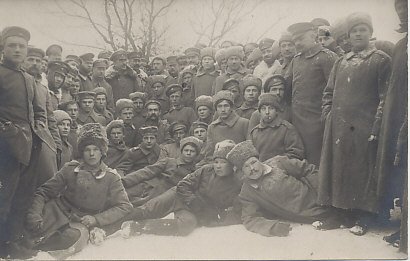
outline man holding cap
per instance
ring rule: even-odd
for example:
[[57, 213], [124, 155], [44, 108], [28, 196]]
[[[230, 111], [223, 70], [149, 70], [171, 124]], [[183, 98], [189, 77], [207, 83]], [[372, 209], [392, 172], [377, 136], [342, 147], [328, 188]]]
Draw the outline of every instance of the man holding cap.
[[201, 58], [201, 65], [196, 75], [193, 80], [192, 87], [194, 93], [194, 97], [196, 98], [202, 95], [206, 95], [208, 96], [212, 95], [212, 85], [214, 84], [216, 77], [220, 75], [216, 70], [214, 63], [215, 63], [215, 56], [216, 50], [211, 47], [206, 47], [200, 50]]
[[323, 124], [321, 120], [322, 105], [321, 100], [322, 94], [328, 80], [331, 69], [337, 57], [336, 54], [316, 43], [316, 34], [314, 31], [314, 26], [310, 23], [298, 23], [290, 26], [288, 30], [292, 35], [292, 39], [295, 43], [296, 47], [299, 52], [293, 59], [288, 70], [284, 76], [292, 93], [292, 123], [301, 135], [304, 144], [307, 160], [311, 163], [319, 166], [323, 136]]
[[256, 66], [253, 73], [254, 75], [262, 80], [263, 85], [266, 79], [275, 74], [280, 74], [282, 69], [278, 60], [280, 53], [280, 49], [278, 43], [273, 40], [274, 39], [266, 38], [260, 41], [259, 45], [259, 49], [261, 50], [263, 57], [263, 61]]
[[93, 85], [96, 89], [98, 87], [102, 87], [106, 90], [106, 95], [107, 109], [110, 110], [113, 114], [114, 110], [114, 105], [115, 105], [113, 97], [113, 91], [111, 86], [105, 79], [105, 73], [108, 66], [108, 61], [104, 59], [98, 59], [93, 62], [92, 75], [92, 81]]
[[169, 99], [170, 103], [170, 110], [164, 115], [164, 119], [165, 119], [171, 124], [176, 121], [183, 122], [186, 126], [190, 127], [193, 122], [197, 119], [197, 117], [194, 111], [191, 107], [186, 107], [182, 105], [182, 86], [178, 84], [173, 84], [167, 87], [166, 94]]
[[106, 120], [103, 116], [99, 115], [96, 114], [94, 110], [96, 93], [91, 91], [82, 91], [78, 93], [79, 99], [79, 109], [77, 118], [77, 122], [81, 125], [84, 125], [88, 123], [98, 123], [102, 124], [106, 122]]
[[92, 71], [94, 54], [90, 53], [87, 53], [80, 56], [81, 60], [81, 64], [79, 66], [80, 87], [80, 91], [91, 91], [95, 88], [94, 87], [92, 83], [91, 75]]

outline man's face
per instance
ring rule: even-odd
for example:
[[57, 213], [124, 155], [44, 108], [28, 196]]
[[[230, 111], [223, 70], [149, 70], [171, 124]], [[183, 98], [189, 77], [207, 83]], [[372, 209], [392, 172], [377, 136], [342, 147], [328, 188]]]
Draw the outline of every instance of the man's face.
[[125, 69], [127, 64], [127, 59], [124, 57], [119, 57], [119, 58], [113, 61], [114, 68], [115, 67], [121, 69]]
[[245, 161], [245, 162], [242, 168], [242, 172], [243, 172], [245, 178], [252, 179], [257, 179], [262, 176], [264, 168], [262, 163], [255, 157], [252, 157]]
[[213, 167], [215, 172], [217, 176], [223, 177], [224, 176], [228, 176], [233, 174], [233, 168], [231, 164], [225, 159], [221, 158], [215, 158], [213, 162]]
[[68, 60], [70, 61], [67, 61], [67, 63], [72, 69], [79, 70], [79, 64], [76, 62], [72, 60]]
[[199, 56], [195, 54], [191, 54], [187, 56], [187, 61], [188, 65], [193, 65], [195, 66], [199, 64]]
[[398, 1], [396, 5], [395, 3], [395, 8], [401, 23], [406, 24], [408, 21], [408, 5], [407, 1]]
[[158, 59], [155, 59], [152, 63], [152, 68], [154, 72], [154, 73], [159, 74], [163, 73], [163, 72], [165, 68], [165, 66], [162, 60]]
[[140, 98], [136, 98], [132, 100], [133, 102], [135, 111], [140, 112], [143, 110], [144, 106], [144, 101]]
[[172, 106], [178, 105], [177, 106], [181, 104], [181, 99], [182, 93], [179, 91], [172, 93], [169, 97], [171, 107]]
[[73, 84], [73, 75], [68, 73], [65, 78], [64, 83], [62, 87], [63, 89], [68, 90], [70, 89]]
[[202, 58], [202, 65], [205, 70], [208, 70], [213, 68], [214, 64], [214, 60], [213, 58], [209, 56], [206, 56]]
[[129, 59], [128, 62], [131, 68], [139, 68], [140, 66], [140, 60], [141, 62], [140, 58], [131, 58], [133, 59]]
[[263, 58], [264, 61], [268, 64], [272, 64], [274, 62], [273, 57], [272, 49], [270, 48], [266, 48], [262, 50]]
[[98, 94], [96, 97], [95, 102], [95, 106], [98, 111], [101, 111], [105, 109], [107, 103], [105, 94]]
[[183, 129], [177, 129], [179, 130], [175, 130], [173, 134], [173, 137], [178, 144], [182, 138], [183, 139], [186, 135], [186, 131]]
[[70, 131], [71, 123], [69, 120], [63, 120], [57, 124], [58, 130], [59, 128], [59, 133], [62, 138], [64, 138], [68, 137]]
[[369, 43], [372, 33], [367, 25], [363, 24], [358, 24], [360, 25], [355, 26], [350, 30], [349, 34], [349, 38], [353, 49], [359, 51], [365, 49], [369, 44]]
[[327, 42], [332, 39], [334, 39], [330, 36], [318, 36], [318, 42], [324, 47], [325, 47]]
[[201, 119], [208, 119], [211, 115], [211, 111], [207, 106], [201, 105], [203, 106], [199, 106], [197, 110], [198, 114], [198, 117]]
[[158, 105], [156, 104], [149, 104], [147, 107], [147, 115], [148, 119], [154, 120], [158, 120], [158, 119], [160, 115], [160, 110]]
[[176, 61], [172, 61], [167, 63], [167, 69], [170, 75], [174, 77], [177, 77], [180, 70], [180, 68], [177, 62]]
[[77, 118], [78, 114], [78, 105], [76, 104], [69, 104], [66, 109], [66, 111], [69, 115], [74, 122]]
[[295, 37], [292, 37], [293, 42], [295, 43], [296, 49], [302, 52], [303, 52], [315, 45], [316, 41], [316, 37], [314, 32], [313, 31], [309, 31]]
[[71, 87], [70, 88], [70, 94], [75, 96], [78, 95], [80, 88], [80, 82], [79, 78], [75, 77], [74, 79], [73, 77], [73, 83]]
[[141, 146], [146, 149], [152, 149], [155, 145], [157, 143], [157, 139], [155, 135], [153, 134], [145, 134], [142, 139]]
[[81, 65], [80, 64], [79, 69], [87, 74], [88, 74], [92, 71], [93, 63], [94, 62], [90, 61], [86, 60], [88, 61], [83, 61]]
[[234, 71], [238, 71], [240, 68], [241, 63], [241, 59], [239, 57], [235, 56], [230, 56], [227, 60], [227, 66], [230, 70]]
[[98, 167], [100, 163], [102, 157], [102, 153], [98, 146], [92, 145], [87, 145], [84, 150], [83, 153], [83, 157], [84, 161], [88, 166], [93, 167]]
[[80, 107], [84, 112], [88, 113], [92, 111], [94, 107], [94, 99], [90, 98], [85, 98], [80, 101]]
[[226, 100], [220, 101], [217, 105], [216, 109], [219, 115], [220, 118], [221, 116], [221, 119], [225, 119], [228, 118], [232, 111], [231, 104]]
[[47, 61], [43, 59], [42, 62], [41, 69], [41, 73], [45, 73], [47, 71], [48, 63]]
[[27, 53], [27, 41], [23, 38], [16, 36], [11, 36], [6, 38], [3, 49], [3, 58], [8, 61], [14, 64], [20, 64], [25, 60]]
[[41, 73], [42, 61], [42, 60], [40, 57], [36, 56], [27, 56], [25, 60], [24, 59], [23, 67], [29, 74], [33, 75], [37, 75]]
[[270, 86], [269, 92], [277, 96], [280, 100], [281, 102], [284, 96], [285, 88], [284, 84], [280, 84], [278, 85]]
[[182, 158], [186, 163], [190, 163], [194, 161], [196, 157], [197, 156], [196, 151], [194, 146], [188, 144], [187, 146], [186, 144], [182, 150], [181, 154]]
[[48, 56], [50, 62], [53, 61], [61, 61], [62, 59], [62, 53], [60, 51], [57, 51], [50, 53]]
[[293, 58], [296, 53], [296, 48], [294, 43], [289, 41], [282, 41], [280, 45], [280, 50], [283, 57], [289, 59]]
[[182, 82], [184, 86], [191, 86], [192, 81], [193, 77], [193, 75], [189, 73], [185, 73], [182, 77]]
[[152, 85], [151, 84], [151, 89], [152, 93], [155, 97], [159, 97], [163, 94], [164, 90], [164, 87], [162, 83], [157, 82]]
[[228, 65], [227, 66], [227, 61], [228, 60], [224, 59], [222, 60], [221, 61], [220, 68], [222, 72], [226, 72]]
[[124, 123], [125, 123], [129, 124], [131, 121], [133, 117], [133, 108], [126, 108], [122, 109], [122, 110], [120, 114], [120, 119], [122, 119]]
[[58, 72], [54, 72], [54, 78], [55, 84], [55, 88], [60, 89], [63, 84], [65, 80], [66, 75], [64, 75]]
[[193, 130], [193, 136], [203, 141], [204, 142], [206, 141], [207, 131], [207, 129], [200, 127], [199, 127]]
[[247, 65], [247, 69], [252, 70], [253, 71], [256, 67], [256, 66], [254, 61], [250, 61]]
[[238, 101], [236, 100], [240, 97], [239, 86], [240, 85], [234, 84], [236, 85], [232, 85], [228, 87], [227, 86], [227, 90], [228, 90], [232, 93], [234, 100], [234, 101]]
[[104, 78], [105, 73], [106, 69], [106, 67], [104, 66], [95, 66], [97, 67], [93, 67], [93, 72], [92, 70], [93, 77], [101, 79]]
[[181, 68], [183, 68], [187, 66], [188, 65], [186, 57], [182, 57], [178, 58], [178, 63]]
[[112, 128], [112, 129], [110, 133], [110, 137], [109, 137], [111, 141], [115, 144], [118, 144], [123, 141], [123, 129], [121, 128]]
[[244, 92], [244, 97], [245, 101], [250, 102], [257, 102], [258, 100], [259, 95], [259, 91], [257, 87], [255, 86], [247, 86]]
[[272, 106], [266, 105], [262, 105], [260, 109], [261, 120], [266, 123], [270, 123], [274, 121], [277, 117], [277, 110]]

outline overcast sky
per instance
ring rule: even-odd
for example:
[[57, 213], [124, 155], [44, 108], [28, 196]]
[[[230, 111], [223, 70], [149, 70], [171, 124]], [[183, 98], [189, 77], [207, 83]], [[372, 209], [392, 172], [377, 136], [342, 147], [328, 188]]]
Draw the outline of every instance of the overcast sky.
[[[313, 18], [320, 17], [327, 19], [331, 24], [339, 18], [356, 11], [368, 12], [373, 18], [374, 36], [381, 40], [388, 40], [395, 43], [403, 36], [395, 32], [399, 22], [394, 9], [394, 0], [267, 0], [257, 7], [252, 14], [246, 17], [240, 25], [225, 38], [243, 43], [254, 41], [262, 36], [278, 39], [282, 31], [285, 31], [288, 26], [293, 23], [312, 20]], [[64, 47], [63, 55], [72, 54], [80, 55], [88, 50], [98, 54], [99, 50], [86, 47], [79, 47], [69, 43], [104, 47], [104, 43], [90, 25], [77, 19], [61, 14], [55, 2], [56, 1], [65, 6], [70, 11], [68, 0], [0, 0], [0, 29], [12, 25], [17, 25], [25, 27], [30, 31], [32, 36], [30, 44], [44, 49], [52, 43], [58, 43]], [[196, 16], [202, 12], [202, 6], [209, 0], [178, 0], [166, 15], [159, 22], [160, 26], [169, 26], [166, 36], [166, 50], [187, 48], [196, 42], [197, 36], [194, 32], [191, 25], [192, 21], [197, 21]], [[102, 5], [103, 0], [85, 0], [97, 16], [103, 17], [99, 10]], [[280, 16], [284, 17], [276, 26], [267, 31], [271, 25]]]

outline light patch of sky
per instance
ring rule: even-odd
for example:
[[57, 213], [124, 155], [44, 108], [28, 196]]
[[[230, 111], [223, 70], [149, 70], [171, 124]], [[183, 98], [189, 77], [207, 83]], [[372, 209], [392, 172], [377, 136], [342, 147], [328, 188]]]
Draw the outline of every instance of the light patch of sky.
[[[238, 27], [224, 38], [242, 43], [255, 41], [265, 37], [278, 39], [280, 35], [290, 24], [303, 21], [309, 21], [316, 17], [328, 19], [331, 24], [341, 17], [356, 11], [367, 12], [373, 17], [374, 35], [377, 39], [395, 42], [404, 37], [394, 31], [398, 26], [399, 21], [394, 9], [394, 0], [270, 0], [266, 0], [255, 9], [253, 13], [246, 17]], [[15, 25], [22, 26], [30, 30], [32, 37], [30, 44], [44, 49], [49, 45], [53, 43], [61, 44], [64, 48], [64, 54], [79, 54], [90, 51], [98, 54], [99, 50], [84, 46], [74, 46], [77, 44], [106, 47], [103, 41], [89, 24], [76, 18], [66, 16], [59, 11], [56, 2], [69, 12], [74, 10], [69, 0], [0, 0], [0, 29], [6, 26]], [[168, 27], [163, 49], [165, 54], [175, 49], [182, 50], [194, 44], [198, 37], [193, 31], [191, 23], [198, 21], [202, 16], [205, 20], [210, 17], [206, 10], [207, 0], [177, 0], [175, 4], [166, 15], [161, 18], [159, 25]], [[104, 21], [103, 0], [84, 0], [90, 8], [92, 14], [96, 16], [99, 21]], [[284, 16], [275, 26], [271, 28], [272, 23], [276, 21], [280, 16]]]

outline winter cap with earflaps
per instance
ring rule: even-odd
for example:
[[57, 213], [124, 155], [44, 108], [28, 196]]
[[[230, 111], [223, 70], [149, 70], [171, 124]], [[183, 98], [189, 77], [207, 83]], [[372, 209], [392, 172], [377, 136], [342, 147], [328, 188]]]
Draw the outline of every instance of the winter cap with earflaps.
[[221, 101], [226, 100], [232, 105], [234, 104], [234, 100], [232, 92], [227, 90], [221, 90], [213, 96], [213, 102], [215, 110], [217, 106]]
[[213, 155], [213, 159], [219, 158], [226, 159], [227, 155], [232, 149], [236, 144], [234, 141], [230, 140], [224, 140], [215, 144], [215, 149]]
[[192, 145], [196, 150], [197, 155], [200, 153], [203, 143], [201, 140], [193, 136], [188, 136], [190, 137], [186, 137], [182, 139], [181, 138], [180, 145], [180, 149], [182, 153], [183, 148], [187, 145]]
[[53, 113], [56, 120], [57, 124], [63, 121], [64, 120], [69, 120], [71, 124], [72, 120], [68, 113], [62, 110], [55, 110]]
[[117, 99], [116, 106], [116, 111], [117, 115], [119, 115], [123, 109], [128, 108], [134, 108], [134, 104], [133, 104], [132, 100], [123, 98], [118, 100]]
[[353, 28], [354, 27], [360, 24], [364, 24], [368, 26], [372, 34], [373, 32], [373, 28], [371, 16], [366, 13], [358, 12], [350, 14], [346, 17], [347, 31], [347, 36]]
[[108, 137], [109, 137], [113, 128], [119, 128], [124, 129], [124, 125], [123, 120], [112, 120], [106, 127], [106, 132]]
[[242, 169], [243, 165], [248, 159], [252, 157], [257, 157], [258, 159], [259, 154], [255, 147], [254, 146], [251, 140], [247, 140], [240, 143], [236, 144], [228, 154], [227, 153], [226, 159], [232, 164], [237, 167], [238, 171]]
[[203, 95], [199, 96], [195, 99], [195, 110], [197, 111], [200, 106], [205, 106], [209, 108], [211, 110], [213, 110], [213, 100], [211, 96]]

